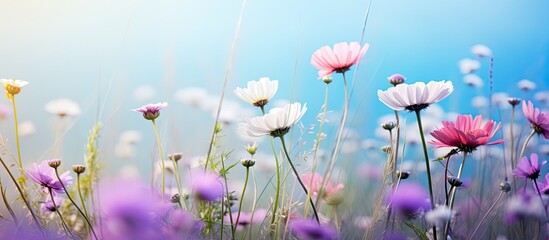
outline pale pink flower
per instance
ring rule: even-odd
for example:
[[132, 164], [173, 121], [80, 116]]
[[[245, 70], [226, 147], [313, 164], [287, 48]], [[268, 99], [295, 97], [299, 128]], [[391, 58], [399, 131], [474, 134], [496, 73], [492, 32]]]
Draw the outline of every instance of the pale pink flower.
[[525, 116], [531, 124], [531, 126], [535, 131], [537, 133], [543, 135], [544, 139], [549, 139], [549, 113], [540, 111], [538, 108], [535, 108], [530, 100], [527, 104], [524, 100], [523, 102], [522, 107], [523, 112]]
[[160, 110], [167, 107], [169, 105], [165, 102], [160, 102], [162, 103], [152, 104], [148, 104], [136, 109], [131, 110], [133, 111], [142, 113], [144, 118], [148, 120], [153, 120], [157, 118], [160, 114]]
[[333, 49], [328, 46], [324, 46], [314, 52], [311, 59], [311, 64], [318, 69], [319, 69], [318, 74], [320, 78], [330, 75], [334, 72], [343, 73], [348, 70], [352, 65], [356, 64], [365, 53], [368, 49], [369, 45], [367, 44], [361, 47], [358, 42], [353, 42], [349, 43], [345, 42], [336, 43], [333, 47]]
[[[331, 205], [337, 205], [342, 202], [343, 198], [342, 192], [341, 190], [345, 187], [341, 183], [334, 186], [333, 184], [328, 181], [326, 184], [322, 198], [326, 201]], [[309, 173], [302, 174], [302, 179], [304, 183], [308, 186], [309, 191], [314, 194], [318, 194], [321, 190], [323, 180], [322, 176], [316, 173]]]
[[481, 115], [476, 116], [473, 120], [472, 115], [460, 115], [455, 122], [446, 121], [442, 121], [443, 127], [430, 133], [435, 139], [429, 142], [431, 144], [437, 147], [452, 147], [457, 148], [461, 151], [469, 153], [473, 152], [478, 146], [498, 144], [504, 142], [504, 139], [500, 139], [489, 143], [489, 141], [501, 127], [501, 123], [497, 124], [494, 121], [490, 120], [483, 124]]

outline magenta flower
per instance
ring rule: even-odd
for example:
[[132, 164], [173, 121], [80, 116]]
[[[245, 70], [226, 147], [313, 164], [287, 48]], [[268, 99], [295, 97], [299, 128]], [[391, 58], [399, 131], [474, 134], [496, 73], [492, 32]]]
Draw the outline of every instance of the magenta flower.
[[489, 141], [501, 127], [501, 123], [497, 124], [493, 121], [489, 119], [483, 126], [481, 114], [477, 116], [473, 119], [471, 115], [461, 115], [457, 117], [456, 122], [442, 121], [443, 127], [430, 133], [436, 139], [429, 142], [431, 144], [437, 147], [454, 147], [463, 152], [470, 153], [474, 151], [478, 146], [499, 144], [505, 141], [501, 139], [491, 142]]
[[[48, 162], [52, 160], [43, 160], [39, 164], [33, 163], [32, 169], [25, 170], [26, 174], [30, 177], [30, 179], [42, 186], [42, 191], [45, 193], [49, 193], [48, 189], [52, 189], [52, 194], [58, 193], [60, 194], [64, 193], [63, 187], [57, 177], [54, 168], [50, 167]], [[64, 173], [60, 174], [60, 178], [62, 181], [64, 186], [68, 188], [71, 183], [72, 185], [72, 178], [69, 171], [65, 171]]]
[[55, 212], [57, 208], [58, 208], [62, 205], [63, 201], [63, 198], [56, 196], [54, 196], [55, 204], [55, 206], [51, 198], [50, 196], [46, 197], [45, 202], [40, 205], [40, 211], [48, 213]]
[[328, 224], [319, 224], [313, 220], [300, 219], [291, 221], [290, 226], [291, 231], [294, 236], [298, 239], [303, 240], [328, 240], [337, 239], [338, 235], [336, 229], [332, 226]]
[[536, 133], [541, 134], [543, 135], [544, 139], [549, 140], [549, 113], [540, 111], [538, 108], [535, 108], [530, 100], [527, 104], [524, 100], [522, 106], [522, 108], [523, 112], [525, 116], [531, 124], [531, 126], [534, 130]]
[[131, 110], [133, 111], [142, 113], [144, 118], [148, 120], [153, 120], [159, 117], [160, 113], [160, 110], [167, 107], [169, 105], [165, 102], [160, 102], [162, 103], [152, 104], [148, 104], [139, 108]]
[[365, 53], [368, 49], [369, 45], [365, 44], [362, 48], [358, 42], [351, 42], [350, 44], [346, 42], [342, 42], [340, 43], [336, 43], [333, 47], [333, 49], [328, 46], [324, 46], [314, 52], [311, 59], [311, 64], [318, 69], [319, 69], [318, 74], [320, 78], [331, 75], [334, 71], [339, 73], [343, 73], [348, 70], [352, 65], [356, 64]]
[[545, 175], [544, 182], [539, 182], [537, 183], [541, 193], [545, 194], [549, 194], [549, 173], [548, 173]]
[[540, 170], [542, 166], [546, 164], [546, 160], [541, 163], [541, 165], [538, 165], [538, 156], [536, 153], [532, 153], [530, 157], [530, 161], [525, 155], [521, 160], [521, 161], [517, 163], [517, 167], [513, 170], [513, 174], [519, 177], [529, 178], [530, 179], [534, 180], [538, 178], [539, 176]]

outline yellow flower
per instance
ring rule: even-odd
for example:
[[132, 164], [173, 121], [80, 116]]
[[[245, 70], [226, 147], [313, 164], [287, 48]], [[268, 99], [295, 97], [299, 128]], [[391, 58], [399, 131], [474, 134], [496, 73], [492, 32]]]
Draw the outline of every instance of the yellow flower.
[[0, 81], [4, 86], [7, 92], [6, 95], [9, 98], [7, 99], [13, 100], [14, 95], [18, 94], [21, 90], [22, 87], [28, 84], [28, 82], [27, 81], [12, 79], [0, 79]]

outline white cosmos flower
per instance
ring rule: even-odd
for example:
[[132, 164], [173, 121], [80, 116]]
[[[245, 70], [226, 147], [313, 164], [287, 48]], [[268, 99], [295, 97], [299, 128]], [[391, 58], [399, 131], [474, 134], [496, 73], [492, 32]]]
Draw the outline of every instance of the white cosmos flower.
[[267, 77], [263, 77], [258, 81], [249, 81], [247, 84], [247, 88], [243, 88], [237, 87], [234, 91], [235, 95], [236, 95], [243, 100], [257, 107], [261, 107], [265, 106], [272, 97], [276, 94], [278, 87], [278, 80], [271, 80]]
[[479, 69], [481, 65], [479, 61], [467, 58], [466, 58], [459, 61], [459, 67], [462, 73], [464, 74], [468, 74], [473, 72]]
[[534, 96], [535, 99], [540, 102], [543, 103], [549, 102], [549, 91], [539, 91], [541, 92], [537, 92]]
[[179, 101], [192, 107], [196, 107], [198, 108], [205, 109], [204, 105], [207, 99], [211, 98], [210, 97], [206, 90], [202, 88], [196, 87], [191, 87], [187, 88], [179, 89], [175, 94], [175, 99]]
[[452, 211], [447, 206], [443, 205], [438, 205], [434, 209], [430, 211], [425, 214], [425, 219], [432, 227], [433, 225], [439, 227], [443, 226], [452, 219]]
[[239, 130], [241, 134], [253, 137], [257, 137], [265, 135], [280, 136], [288, 132], [290, 127], [298, 121], [303, 116], [307, 109], [306, 104], [302, 105], [297, 102], [292, 104], [289, 104], [281, 108], [273, 108], [265, 115], [245, 120], [247, 122], [239, 124]]
[[527, 91], [532, 90], [536, 88], [536, 83], [532, 81], [525, 79], [521, 80], [517, 83], [518, 88], [522, 90]]
[[142, 85], [134, 89], [133, 94], [135, 100], [140, 101], [151, 101], [154, 99], [155, 95], [155, 90], [152, 86], [146, 85]]
[[75, 116], [80, 114], [80, 108], [79, 104], [69, 99], [61, 98], [59, 99], [53, 100], [47, 103], [45, 107], [45, 110], [50, 113], [55, 114], [61, 117], [66, 116]]
[[471, 101], [471, 105], [476, 108], [483, 108], [488, 106], [489, 102], [487, 98], [483, 96], [475, 96]]
[[463, 77], [463, 81], [468, 85], [470, 86], [479, 88], [483, 86], [483, 81], [478, 75], [474, 74], [468, 74]]
[[436, 103], [442, 100], [452, 93], [454, 89], [451, 81], [431, 81], [428, 83], [418, 82], [409, 85], [405, 83], [392, 87], [385, 91], [378, 90], [377, 93], [380, 101], [394, 110], [404, 110], [404, 109], [412, 111], [420, 110], [425, 108], [431, 104]]
[[11, 79], [0, 79], [0, 82], [5, 86], [10, 86], [18, 88], [20, 88], [28, 84], [29, 82], [23, 80]]
[[475, 55], [479, 57], [488, 57], [492, 56], [492, 52], [491, 49], [486, 46], [481, 44], [478, 44], [471, 47], [471, 52]]

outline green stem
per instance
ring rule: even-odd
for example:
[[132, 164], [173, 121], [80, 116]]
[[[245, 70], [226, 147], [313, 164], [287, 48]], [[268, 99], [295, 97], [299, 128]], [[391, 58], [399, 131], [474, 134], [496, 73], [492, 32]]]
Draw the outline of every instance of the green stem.
[[249, 167], [246, 167], [246, 173], [244, 185], [243, 190], [241, 196], [239, 200], [239, 207], [237, 216], [235, 226], [235, 229], [237, 225], [238, 225], [241, 212], [243, 200], [247, 185], [248, 181], [249, 173]]
[[150, 121], [152, 121], [153, 127], [157, 142], [158, 148], [160, 153], [161, 173], [162, 177], [161, 175], [162, 180], [161, 181], [162, 198], [164, 201], [165, 195], [165, 177], [164, 156], [162, 146], [158, 132], [156, 124], [154, 119]]
[[[251, 213], [251, 217], [250, 221], [252, 224], [254, 216], [256, 207], [257, 199], [257, 184], [255, 176], [255, 172], [253, 168], [252, 170], [252, 177], [254, 184], [254, 196]], [[249, 229], [248, 232], [249, 230], [248, 236], [249, 234], [249, 239], [252, 239], [252, 227], [250, 223]]]
[[89, 216], [84, 200], [81, 190], [80, 183], [80, 175], [78, 172], [77, 177], [77, 187], [79, 196], [82, 206], [84, 210], [85, 216], [89, 218]]
[[[292, 162], [286, 147], [285, 143], [284, 136], [280, 136], [279, 138], [280, 138], [283, 150], [297, 179], [303, 190], [306, 195], [308, 194], [307, 188], [306, 187], [303, 183], [295, 167]], [[313, 199], [309, 199], [309, 201], [313, 210], [315, 217], [316, 221], [320, 224], [320, 222], [315, 205], [312, 200]]]
[[[343, 81], [344, 87], [344, 106], [343, 113], [340, 126], [338, 130], [335, 146], [332, 153], [330, 160], [329, 165], [324, 175], [324, 178], [321, 185], [318, 196], [322, 196], [324, 194], [325, 188], [331, 175], [334, 166], [338, 156], [342, 138], [345, 127], [348, 112], [349, 102], [349, 96], [348, 89], [346, 81], [346, 76], [344, 72], [342, 72]], [[318, 207], [320, 204], [320, 198], [317, 198], [316, 203]]]
[[[317, 134], [316, 142], [314, 151], [313, 160], [313, 166], [311, 172], [313, 175], [309, 182], [309, 186], [311, 186], [313, 182], [316, 171], [318, 161], [317, 157], [320, 144], [322, 131], [326, 116], [327, 112], [328, 97], [329, 87], [329, 83], [326, 83], [325, 91], [325, 95], [323, 107], [323, 112], [322, 117], [320, 121], [319, 128]], [[305, 203], [304, 217], [308, 217], [309, 202], [311, 198], [311, 194], [310, 191], [307, 195], [307, 199]]]
[[17, 113], [15, 99], [13, 98], [11, 102], [12, 102], [14, 116], [15, 132], [16, 145], [18, 158], [18, 162], [19, 166], [22, 170], [23, 166], [22, 165], [22, 160], [20, 148], [19, 131]]
[[[416, 114], [419, 131], [419, 134], [421, 138], [424, 156], [425, 158], [426, 170], [428, 181], [429, 190], [430, 198], [431, 208], [434, 209], [434, 204], [433, 189], [432, 185], [430, 167], [429, 160], [426, 143], [423, 130], [421, 119], [420, 110], [416, 110], [415, 112]], [[433, 234], [434, 240], [436, 240], [437, 239], [436, 228], [437, 227], [433, 226]]]
[[48, 191], [52, 201], [54, 207], [56, 212], [60, 218], [61, 220], [62, 225], [64, 229], [72, 238], [72, 239], [76, 239], [72, 232], [68, 226], [68, 225], [64, 219], [58, 208], [57, 204], [55, 202], [54, 197], [52, 191], [53, 190], [49, 187], [48, 186]]
[[[98, 240], [98, 238], [93, 227], [91, 223], [84, 213], [78, 206], [74, 200], [72, 198], [66, 188], [58, 173], [58, 169], [56, 168], [54, 168], [56, 176], [59, 181], [59, 182], [66, 194], [68, 198], [79, 212], [83, 217], [87, 223], [95, 239]], [[51, 193], [51, 188], [50, 190], [50, 195]]]
[[[270, 140], [270, 143], [273, 154], [275, 159], [276, 171], [276, 178], [277, 178], [274, 203], [272, 217], [271, 221], [271, 225], [275, 223], [276, 219], [276, 215], [280, 196], [280, 185], [281, 180], [280, 167], [278, 157], [278, 155], [275, 148], [273, 139], [271, 136]], [[265, 116], [265, 112], [264, 107], [260, 107], [262, 112]]]
[[518, 160], [524, 156], [526, 148], [529, 142], [536, 132], [535, 133], [535, 129], [533, 129], [530, 134], [527, 138], [522, 148], [519, 158], [516, 159]]
[[[460, 179], [461, 179], [461, 177], [465, 163], [468, 153], [466, 152], [464, 152], [462, 161], [459, 168], [457, 178]], [[456, 195], [458, 188], [453, 186], [452, 185], [453, 192], [452, 190], [452, 195], [450, 199], [449, 205], [450, 211], [451, 209], [452, 211], [455, 200]], [[450, 222], [447, 222], [445, 225], [443, 238], [446, 239], [450, 225]]]
[[[395, 147], [392, 151], [394, 156], [393, 165], [393, 170], [395, 173], [396, 176], [396, 172], [398, 157], [399, 145], [400, 127], [400, 122], [399, 118], [398, 111], [395, 110], [394, 113], [395, 113], [396, 125]], [[393, 186], [395, 183], [396, 182], [393, 182]], [[397, 178], [398, 180], [398, 175]]]
[[[515, 105], [512, 105], [512, 113], [510, 123], [510, 132], [511, 150], [511, 169], [514, 169], [515, 165], [515, 159], [516, 161], [514, 154], [514, 127], [515, 109]], [[505, 170], [505, 175], [507, 179], [507, 170]]]
[[182, 194], [181, 178], [180, 177], [179, 170], [177, 162], [173, 159], [171, 159], [174, 167], [176, 181], [178, 189], [179, 199], [179, 204], [181, 208], [181, 202], [183, 202], [185, 207], [185, 210], [189, 210], [187, 203], [184, 196]]
[[43, 230], [42, 226], [39, 221], [37, 217], [33, 211], [31, 206], [23, 193], [23, 191], [21, 187], [19, 185], [17, 181], [1, 157], [0, 156], [0, 161], [10, 177], [15, 185], [17, 189], [20, 194], [21, 198], [24, 202], [30, 213], [38, 228], [44, 237], [46, 236], [44, 231]]
[[[233, 220], [232, 216], [232, 212], [230, 203], [230, 199], [228, 186], [226, 174], [226, 171], [224, 163], [225, 162], [225, 158], [222, 154], [221, 158], [221, 162], [223, 170], [223, 177], [225, 185], [227, 195], [226, 196], [230, 222], [231, 226], [231, 229], [232, 239], [235, 239], [235, 229], [236, 227]], [[221, 225], [223, 225], [223, 217], [221, 217]], [[223, 231], [219, 234], [223, 235]]]

